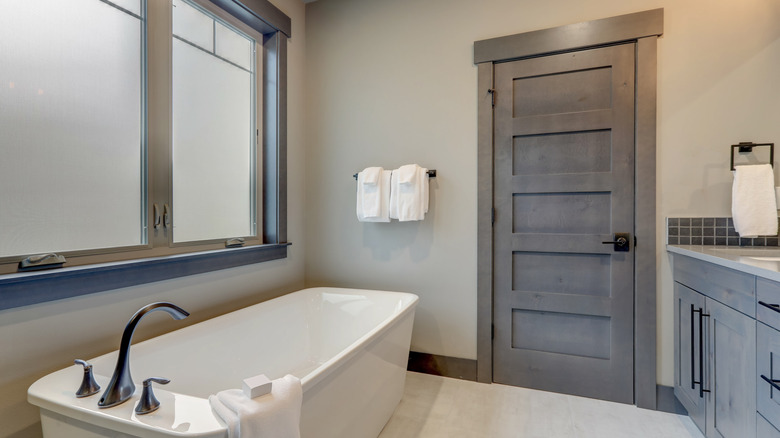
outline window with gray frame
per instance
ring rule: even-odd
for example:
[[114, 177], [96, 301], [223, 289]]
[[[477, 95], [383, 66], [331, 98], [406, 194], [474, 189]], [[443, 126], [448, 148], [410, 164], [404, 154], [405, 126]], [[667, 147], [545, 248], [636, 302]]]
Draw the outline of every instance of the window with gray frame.
[[[128, 0], [31, 0], [6, 4], [0, 18], [0, 143], [4, 158], [0, 162], [0, 309], [10, 307], [4, 286], [15, 271], [19, 261], [31, 255], [55, 252], [67, 256], [67, 266], [192, 254], [200, 256], [225, 248], [227, 239], [242, 238], [246, 247], [286, 246], [286, 89], [286, 41], [290, 28], [290, 19], [265, 0], [256, 1], [251, 12], [234, 0], [180, 0], [164, 1]], [[264, 258], [255, 256], [233, 264], [254, 263]], [[20, 303], [45, 301], [46, 297]], [[32, 276], [22, 282], [35, 283]]]

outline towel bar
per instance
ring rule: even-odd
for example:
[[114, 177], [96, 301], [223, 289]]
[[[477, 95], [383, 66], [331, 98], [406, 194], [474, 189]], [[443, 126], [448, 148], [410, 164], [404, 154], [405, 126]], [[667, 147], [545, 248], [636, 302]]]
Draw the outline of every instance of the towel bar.
[[[429, 178], [434, 178], [437, 176], [437, 172], [436, 169], [431, 169], [427, 171], [427, 174]], [[353, 178], [357, 180], [358, 176], [358, 172], [353, 175]]]
[[774, 143], [761, 143], [745, 142], [741, 142], [735, 145], [731, 145], [731, 165], [730, 167], [731, 171], [735, 171], [734, 156], [734, 152], [737, 148], [739, 153], [747, 153], [753, 151], [753, 147], [762, 146], [770, 146], [770, 152], [769, 163], [773, 168], [774, 158]]

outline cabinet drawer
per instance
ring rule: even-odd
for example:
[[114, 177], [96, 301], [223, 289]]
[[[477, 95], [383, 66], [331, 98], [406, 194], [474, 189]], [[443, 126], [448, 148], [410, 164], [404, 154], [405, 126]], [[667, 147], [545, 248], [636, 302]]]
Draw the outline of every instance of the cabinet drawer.
[[757, 302], [756, 313], [756, 319], [776, 329], [780, 330], [780, 283], [768, 280], [758, 277], [756, 287]]
[[775, 425], [780, 425], [780, 391], [772, 386], [764, 378], [780, 381], [780, 332], [762, 323], [757, 323], [756, 362], [756, 376], [757, 410], [762, 415], [771, 423]]
[[768, 421], [763, 417], [761, 415], [757, 415], [757, 437], [766, 438], [780, 438], [780, 432]]
[[675, 254], [673, 261], [674, 277], [675, 281], [714, 299], [751, 317], [755, 317], [756, 310], [755, 291], [755, 277], [752, 275], [688, 257]]

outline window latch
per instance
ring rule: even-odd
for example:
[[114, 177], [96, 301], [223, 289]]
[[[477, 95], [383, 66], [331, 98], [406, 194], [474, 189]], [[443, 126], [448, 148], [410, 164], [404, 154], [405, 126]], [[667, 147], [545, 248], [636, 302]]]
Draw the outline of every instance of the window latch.
[[169, 228], [171, 224], [170, 219], [171, 214], [170, 213], [170, 208], [168, 204], [164, 204], [163, 219], [163, 225], [165, 228]]
[[155, 230], [159, 229], [161, 222], [161, 218], [158, 205], [156, 204], [157, 203], [153, 204], [153, 226]]

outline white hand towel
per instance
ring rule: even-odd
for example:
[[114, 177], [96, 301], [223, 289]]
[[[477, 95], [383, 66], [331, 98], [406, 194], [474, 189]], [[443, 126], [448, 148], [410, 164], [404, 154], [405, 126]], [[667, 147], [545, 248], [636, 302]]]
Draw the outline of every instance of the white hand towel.
[[776, 236], [778, 232], [778, 220], [774, 186], [774, 176], [772, 167], [768, 164], [761, 165], [743, 165], [735, 167], [732, 194], [732, 213], [735, 229], [741, 237], [768, 236]]
[[381, 212], [381, 176], [383, 169], [380, 167], [368, 167], [358, 174], [358, 191], [359, 203], [363, 206], [358, 212], [358, 216], [362, 216], [366, 218], [374, 218], [380, 216]]
[[[380, 170], [376, 184], [365, 184], [364, 177], [367, 175], [362, 172], [358, 173], [356, 210], [358, 220], [362, 222], [390, 222], [389, 211], [389, 207], [391, 184], [391, 171], [384, 170], [381, 168], [376, 168]], [[372, 208], [366, 208], [367, 204], [371, 204]]]
[[273, 381], [271, 393], [251, 400], [239, 389], [230, 389], [209, 396], [209, 401], [214, 412], [228, 425], [228, 438], [300, 438], [300, 421], [302, 398], [302, 389], [300, 381], [297, 377], [289, 375]]
[[425, 214], [428, 210], [428, 201], [429, 191], [427, 175], [427, 169], [422, 168], [415, 164], [403, 166], [393, 171], [391, 182], [390, 205], [390, 217], [402, 221], [410, 221], [423, 220]]

